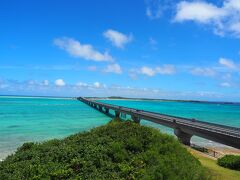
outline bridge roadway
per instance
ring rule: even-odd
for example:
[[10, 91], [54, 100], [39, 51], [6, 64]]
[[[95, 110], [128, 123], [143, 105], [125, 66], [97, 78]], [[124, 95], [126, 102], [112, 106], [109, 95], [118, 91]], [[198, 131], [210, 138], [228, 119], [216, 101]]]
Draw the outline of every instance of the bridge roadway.
[[106, 115], [110, 115], [109, 110], [113, 110], [116, 117], [120, 117], [120, 113], [124, 113], [130, 115], [135, 122], [139, 123], [141, 119], [147, 120], [152, 122], [166, 126], [174, 129], [175, 134], [182, 143], [186, 145], [190, 145], [190, 140], [193, 135], [201, 137], [207, 139], [239, 149], [240, 149], [240, 128], [237, 128], [218, 124], [200, 121], [195, 119], [191, 119], [173, 116], [152, 112], [141, 110], [114, 105], [112, 105], [95, 101], [86, 98], [81, 97], [77, 98], [77, 99], [102, 112], [106, 114]]

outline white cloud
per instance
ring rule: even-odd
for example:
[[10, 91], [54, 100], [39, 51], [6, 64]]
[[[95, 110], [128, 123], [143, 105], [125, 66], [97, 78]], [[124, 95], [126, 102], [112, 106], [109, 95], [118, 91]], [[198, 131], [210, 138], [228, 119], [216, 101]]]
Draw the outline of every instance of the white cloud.
[[226, 82], [224, 82], [220, 84], [220, 86], [225, 87], [231, 87], [230, 83]]
[[49, 85], [49, 81], [47, 80], [43, 80], [41, 84], [45, 86], [48, 86]]
[[220, 58], [219, 60], [219, 64], [220, 64], [226, 67], [226, 68], [233, 69], [237, 69], [237, 66], [232, 60], [224, 58]]
[[155, 70], [149, 67], [144, 66], [145, 67], [143, 67], [140, 69], [140, 73], [148, 76], [154, 76], [156, 74]]
[[132, 41], [132, 35], [127, 35], [122, 33], [115, 30], [110, 29], [108, 30], [103, 33], [104, 37], [108, 39], [113, 45], [119, 48], [123, 48], [126, 44]]
[[59, 87], [65, 86], [66, 84], [63, 79], [58, 79], [56, 80], [55, 81], [55, 85]]
[[176, 4], [175, 0], [145, 0], [146, 4], [146, 15], [149, 19], [153, 20], [155, 19], [159, 19], [162, 15], [164, 11], [172, 7], [175, 2]]
[[240, 37], [240, 1], [238, 0], [223, 0], [223, 2], [222, 6], [218, 6], [208, 2], [204, 1], [181, 1], [181, 2], [177, 4], [176, 13], [174, 20], [175, 22], [192, 21], [212, 27], [214, 33], [218, 35], [223, 36], [227, 34], [229, 34], [233, 36]]
[[223, 9], [219, 8], [212, 4], [201, 1], [193, 2], [181, 1], [177, 6], [177, 13], [175, 17], [175, 21], [179, 21], [180, 22], [184, 21], [189, 20], [195, 21], [203, 23], [207, 23], [211, 21], [214, 21], [220, 18], [225, 16], [225, 12]]
[[216, 73], [213, 69], [209, 68], [205, 68], [197, 67], [192, 69], [191, 69], [190, 73], [194, 75], [203, 76], [215, 76], [216, 74]]
[[101, 83], [97, 82], [96, 82], [93, 84], [95, 88], [100, 88], [102, 86]]
[[31, 85], [29, 86], [37, 84], [37, 81], [33, 80], [29, 80], [27, 83], [29, 84], [27, 85]]
[[139, 73], [145, 75], [149, 76], [153, 76], [157, 74], [167, 75], [171, 75], [176, 73], [176, 69], [174, 65], [163, 65], [162, 67], [150, 68], [152, 67], [143, 66], [139, 71]]
[[122, 69], [121, 69], [120, 65], [115, 63], [116, 64], [111, 64], [107, 65], [107, 66], [103, 71], [108, 73], [112, 73], [121, 74], [122, 73]]
[[72, 85], [73, 88], [82, 89], [94, 90], [99, 89], [104, 89], [108, 87], [106, 85], [99, 82], [95, 82], [91, 84], [86, 83], [82, 82], [79, 82], [74, 85]]
[[157, 73], [162, 74], [168, 75], [175, 74], [176, 73], [176, 69], [175, 66], [171, 65], [164, 65], [161, 67], [157, 67], [156, 70]]
[[148, 7], [147, 7], [146, 11], [146, 15], [151, 19], [156, 19], [160, 18], [162, 13], [160, 8], [154, 10]]
[[75, 86], [80, 87], [88, 87], [89, 85], [87, 83], [79, 82], [75, 84], [77, 85]]
[[10, 85], [4, 84], [4, 83], [0, 81], [0, 89], [3, 89], [8, 87]]
[[225, 0], [224, 3], [225, 8], [228, 9], [232, 9], [240, 11], [240, 1], [238, 0]]
[[93, 46], [88, 44], [82, 44], [78, 41], [74, 39], [65, 37], [63, 38], [58, 38], [54, 40], [54, 44], [67, 52], [71, 55], [75, 57], [82, 58], [87, 60], [98, 61], [96, 62], [105, 61], [113, 61], [113, 59], [111, 55], [110, 56], [108, 52], [101, 53], [93, 48]]
[[232, 31], [233, 32], [235, 36], [240, 37], [240, 22], [236, 22], [236, 23], [231, 24], [229, 28], [231, 32]]
[[[109, 85], [107, 86], [99, 82], [89, 84], [81, 82], [74, 84], [68, 84], [60, 88], [57, 86], [43, 86], [39, 83], [35, 83], [34, 85], [29, 86], [27, 81], [5, 80], [0, 80], [0, 91], [6, 94], [14, 94], [18, 93], [19, 94], [40, 95], [47, 96], [47, 95], [56, 96], [75, 96], [73, 97], [82, 96], [93, 96], [104, 97], [113, 96], [134, 97], [157, 98], [171, 99], [200, 100], [215, 100], [222, 101], [226, 100], [230, 101], [236, 101], [236, 99], [239, 99], [240, 95], [236, 89], [228, 93], [228, 92], [223, 93], [217, 92], [210, 92], [206, 90], [202, 89], [202, 91], [175, 91], [159, 89], [134, 87], [114, 85]], [[234, 85], [230, 84], [232, 88], [236, 88], [234, 81]], [[229, 83], [229, 80], [224, 81]], [[227, 84], [223, 85], [224, 86], [228, 86]], [[239, 87], [237, 84], [237, 88]]]

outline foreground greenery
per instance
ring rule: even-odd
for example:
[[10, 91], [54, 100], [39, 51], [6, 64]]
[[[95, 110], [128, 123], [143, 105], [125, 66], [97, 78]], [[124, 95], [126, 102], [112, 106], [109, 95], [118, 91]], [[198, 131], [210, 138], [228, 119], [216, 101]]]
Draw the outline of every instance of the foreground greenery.
[[71, 179], [75, 178], [84, 179], [187, 179], [191, 180], [198, 179], [206, 179], [205, 171], [198, 160], [194, 157], [178, 142], [171, 136], [162, 134], [157, 130], [134, 123], [130, 121], [121, 122], [115, 120], [104, 126], [92, 129], [90, 132], [80, 133], [61, 140], [53, 140], [42, 143], [26, 143], [18, 149], [16, 153], [6, 158], [6, 160], [0, 163], [0, 179], [66, 179]]
[[225, 156], [217, 160], [219, 161], [217, 163], [221, 166], [231, 169], [237, 170], [240, 171], [240, 156], [238, 155], [239, 156], [235, 155], [225, 155]]
[[211, 179], [216, 180], [236, 180], [240, 179], [240, 171], [233, 170], [222, 167], [217, 164], [217, 160], [214, 159], [208, 156], [207, 155], [193, 149], [189, 148], [188, 149], [201, 163], [205, 168], [207, 168], [209, 174], [211, 175]]

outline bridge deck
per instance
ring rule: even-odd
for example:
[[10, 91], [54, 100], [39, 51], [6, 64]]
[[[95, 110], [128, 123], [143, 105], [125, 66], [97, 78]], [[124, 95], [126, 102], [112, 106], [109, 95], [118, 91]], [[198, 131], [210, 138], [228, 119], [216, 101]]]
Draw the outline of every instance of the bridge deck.
[[90, 103], [103, 108], [107, 109], [111, 109], [120, 113], [124, 113], [138, 118], [141, 119], [147, 120], [160, 124], [176, 129], [177, 128], [181, 129], [184, 133], [195, 135], [215, 141], [228, 145], [238, 148], [240, 148], [240, 128], [233, 127], [229, 126], [206, 122], [200, 121], [198, 120], [179, 117], [167, 115], [159, 113], [142, 110], [114, 105], [107, 104], [105, 103], [99, 102], [84, 98], [77, 98], [80, 100], [88, 104]]

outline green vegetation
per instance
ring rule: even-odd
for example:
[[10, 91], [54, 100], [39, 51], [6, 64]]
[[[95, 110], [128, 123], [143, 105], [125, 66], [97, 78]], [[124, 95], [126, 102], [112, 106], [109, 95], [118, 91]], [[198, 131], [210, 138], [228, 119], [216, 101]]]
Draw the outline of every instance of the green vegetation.
[[217, 164], [217, 160], [214, 159], [202, 153], [197, 151], [190, 148], [187, 149], [192, 153], [193, 157], [194, 156], [200, 161], [203, 167], [207, 168], [208, 172], [211, 176], [211, 179], [216, 180], [235, 180], [240, 179], [240, 171], [232, 170], [222, 167]]
[[121, 122], [115, 120], [104, 126], [92, 129], [91, 131], [70, 136], [62, 140], [53, 140], [42, 143], [26, 143], [19, 148], [15, 154], [8, 157], [4, 161], [0, 163], [0, 179], [8, 180], [21, 179], [99, 179], [187, 179], [191, 180], [198, 179], [206, 179], [205, 170], [197, 159], [190, 154], [174, 137], [160, 133], [158, 130], [140, 125], [130, 121]]
[[217, 163], [221, 166], [227, 168], [236, 170], [240, 171], [240, 156], [232, 155], [226, 155], [223, 157], [218, 159]]

